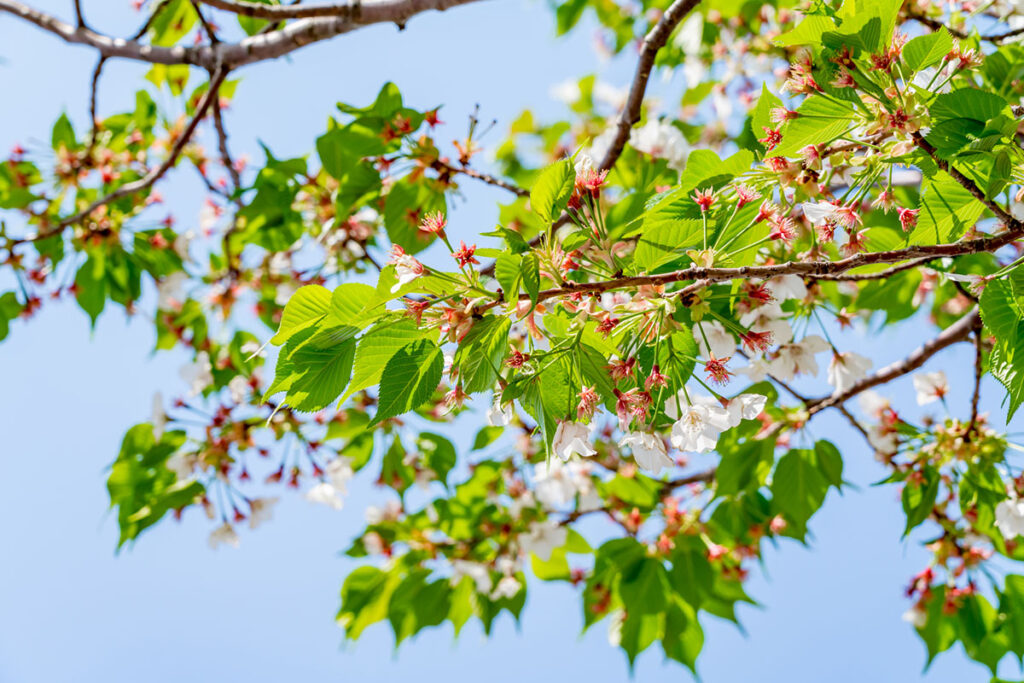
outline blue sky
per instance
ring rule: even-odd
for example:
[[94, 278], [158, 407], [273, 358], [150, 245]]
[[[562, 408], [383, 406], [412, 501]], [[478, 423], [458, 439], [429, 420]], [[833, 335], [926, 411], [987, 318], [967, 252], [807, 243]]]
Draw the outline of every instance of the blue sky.
[[[49, 306], [29, 324], [17, 323], [0, 349], [0, 468], [0, 683], [39, 681], [146, 681], [280, 679], [319, 681], [476, 680], [481, 674], [494, 683], [570, 676], [602, 681], [628, 678], [624, 655], [608, 646], [603, 623], [581, 638], [579, 597], [568, 586], [533, 583], [520, 629], [505, 617], [488, 641], [472, 623], [454, 643], [449, 627], [425, 632], [395, 654], [389, 628], [372, 627], [355, 646], [342, 646], [341, 632], [333, 623], [341, 581], [354, 564], [338, 555], [362, 525], [362, 508], [380, 496], [362, 478], [340, 513], [286, 495], [272, 523], [244, 537], [240, 550], [209, 551], [205, 537], [210, 527], [197, 515], [162, 524], [130, 549], [115, 556], [116, 519], [106, 511], [105, 472], [128, 425], [147, 418], [152, 391], [181, 392], [180, 353], [152, 355], [153, 327], [111, 309], [91, 332], [85, 315], [71, 305]], [[594, 56], [588, 27], [568, 39], [555, 39], [551, 14], [544, 3], [511, 1], [478, 4], [412, 20], [404, 33], [380, 26], [304, 50], [288, 59], [247, 68], [227, 120], [234, 149], [259, 159], [257, 139], [282, 156], [308, 153], [337, 101], [369, 103], [384, 80], [395, 80], [412, 106], [425, 108], [444, 102], [443, 120], [461, 121], [480, 103], [483, 119], [499, 119], [491, 143], [523, 107], [555, 115], [548, 87], [569, 77], [596, 71], [617, 86], [627, 83], [630, 61], [602, 63]], [[811, 681], [920, 680], [924, 648], [900, 616], [906, 607], [901, 590], [927, 559], [915, 541], [900, 541], [903, 519], [896, 489], [868, 486], [884, 474], [864, 444], [841, 422], [827, 415], [812, 423], [813, 434], [837, 441], [846, 456], [847, 478], [859, 488], [830, 498], [810, 526], [815, 537], [809, 550], [788, 541], [767, 551], [763, 572], [754, 571], [748, 589], [763, 607], [740, 609], [743, 631], [708, 617], [700, 671], [704, 681], [761, 680]], [[0, 150], [19, 142], [39, 149], [62, 109], [84, 126], [93, 57], [0, 14]], [[450, 220], [454, 237], [493, 226], [498, 191], [469, 187]], [[101, 91], [101, 114], [129, 107], [144, 70], [135, 64], [111, 63]], [[903, 330], [847, 338], [880, 365], [899, 358], [922, 340]], [[971, 349], [965, 345], [944, 352], [925, 369], [945, 368], [954, 388], [951, 404], [963, 412], [969, 400]], [[139, 20], [127, 2], [85, 1], [88, 17], [101, 30], [127, 36]], [[184, 226], [196, 215], [202, 188], [182, 169], [163, 193]], [[921, 681], [983, 680], [987, 674], [956, 651], [943, 656]], [[691, 675], [652, 649], [637, 665], [637, 681], [686, 681]], [[903, 406], [914, 402], [908, 378], [889, 386], [886, 393]], [[67, 17], [71, 1], [35, 1], [36, 5]], [[998, 415], [1002, 390], [990, 385], [986, 408]], [[657, 87], [678, 97], [677, 80]]]

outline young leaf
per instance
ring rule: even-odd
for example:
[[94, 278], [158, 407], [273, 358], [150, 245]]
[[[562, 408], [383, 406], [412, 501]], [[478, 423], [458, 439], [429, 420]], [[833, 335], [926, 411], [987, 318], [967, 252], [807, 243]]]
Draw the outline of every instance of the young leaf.
[[384, 369], [380, 385], [378, 409], [369, 426], [372, 426], [387, 418], [394, 417], [412, 410], [423, 404], [434, 392], [441, 380], [444, 367], [442, 350], [433, 342], [425, 338], [410, 343], [399, 350], [388, 362]]
[[531, 189], [530, 196], [530, 203], [533, 210], [545, 223], [552, 223], [561, 213], [565, 208], [574, 188], [575, 172], [571, 159], [564, 159], [549, 166], [543, 170]]
[[326, 316], [330, 309], [333, 294], [325, 287], [318, 285], [306, 285], [296, 290], [287, 303], [281, 317], [281, 321], [277, 332], [271, 340], [274, 345], [282, 345], [295, 333], [314, 324]]

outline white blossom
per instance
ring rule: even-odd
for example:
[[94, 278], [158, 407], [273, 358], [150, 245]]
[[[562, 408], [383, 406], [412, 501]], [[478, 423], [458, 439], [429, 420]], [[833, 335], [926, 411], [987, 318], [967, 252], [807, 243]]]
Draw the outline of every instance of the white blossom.
[[227, 545], [237, 549], [240, 545], [240, 540], [237, 534], [233, 528], [228, 522], [224, 522], [221, 526], [216, 528], [209, 536], [208, 541], [209, 547], [215, 550], [221, 545]]
[[913, 385], [916, 392], [916, 398], [918, 405], [925, 405], [943, 398], [949, 391], [948, 381], [945, 372], [939, 369], [939, 371], [927, 373], [917, 373], [912, 376]]
[[153, 428], [154, 441], [160, 441], [164, 432], [167, 420], [167, 416], [163, 406], [163, 396], [159, 391], [153, 394], [152, 403], [151, 423]]
[[746, 375], [752, 382], [759, 382], [764, 380], [770, 372], [770, 367], [769, 362], [760, 357], [749, 359], [747, 366], [739, 367], [734, 369], [735, 373]]
[[866, 415], [876, 419], [881, 419], [885, 411], [889, 409], [890, 405], [890, 401], [871, 389], [860, 393], [858, 400], [858, 404], [862, 412]]
[[829, 222], [834, 223], [839, 222], [839, 216], [837, 212], [837, 205], [828, 201], [820, 200], [816, 202], [804, 202], [802, 205], [803, 212], [806, 218], [815, 226], [821, 226]]
[[615, 110], [620, 110], [624, 108], [628, 97], [629, 88], [625, 87], [617, 87], [602, 81], [595, 81], [592, 91], [593, 99], [597, 102], [605, 103]]
[[807, 290], [802, 278], [793, 274], [788, 274], [774, 277], [768, 280], [765, 284], [766, 288], [769, 290], [776, 300], [783, 301], [790, 299], [803, 300], [807, 295]]
[[635, 149], [656, 158], [666, 159], [669, 163], [669, 167], [678, 171], [683, 170], [689, 150], [689, 146], [679, 129], [667, 122], [656, 120], [649, 120], [643, 127], [633, 129], [630, 135], [630, 145]]
[[195, 238], [195, 231], [188, 230], [177, 235], [173, 243], [172, 247], [175, 252], [183, 262], [190, 262], [189, 248], [191, 243]]
[[552, 451], [564, 461], [568, 461], [574, 454], [584, 457], [596, 456], [596, 451], [589, 445], [589, 428], [581, 423], [566, 421], [560, 421], [555, 432], [552, 443]]
[[924, 628], [927, 622], [927, 615], [926, 611], [915, 605], [904, 612], [901, 618], [905, 622], [910, 624], [916, 628]]
[[771, 342], [775, 345], [781, 345], [789, 343], [793, 338], [793, 330], [785, 316], [786, 315], [779, 304], [772, 302], [752, 309], [742, 314], [739, 320], [740, 324], [754, 332], [762, 333], [767, 332], [771, 334]]
[[592, 159], [596, 159], [603, 160], [615, 139], [617, 131], [615, 125], [609, 125], [596, 137], [592, 140], [590, 146], [584, 152]]
[[736, 339], [729, 333], [720, 321], [702, 321], [693, 327], [692, 332], [701, 356], [707, 358], [713, 357], [719, 359], [730, 358], [736, 351]]
[[536, 497], [546, 508], [556, 508], [564, 505], [572, 501], [578, 490], [576, 477], [572, 466], [581, 461], [564, 462], [556, 458], [551, 458], [544, 462], [537, 463], [534, 467], [532, 478]]
[[187, 364], [180, 369], [180, 375], [185, 382], [189, 385], [189, 396], [197, 396], [213, 384], [212, 367], [210, 360], [209, 355], [206, 351], [201, 351], [197, 355], [193, 363]]
[[402, 506], [400, 502], [395, 500], [389, 500], [383, 508], [376, 506], [368, 506], [365, 511], [365, 517], [367, 524], [373, 525], [378, 524], [384, 521], [392, 521], [397, 520], [402, 511]]
[[184, 289], [185, 285], [188, 281], [188, 275], [183, 271], [177, 271], [159, 280], [156, 285], [158, 297], [157, 308], [161, 310], [175, 310], [181, 307], [183, 302], [186, 297]]
[[477, 592], [486, 594], [490, 591], [493, 583], [491, 577], [488, 567], [482, 563], [465, 560], [456, 559], [451, 562], [452, 572], [449, 582], [452, 587], [457, 586], [464, 577], [470, 577], [475, 584]]
[[549, 94], [551, 98], [566, 105], [571, 105], [576, 103], [581, 97], [582, 93], [576, 80], [571, 79], [552, 85], [549, 89]]
[[538, 521], [532, 522], [528, 532], [518, 536], [519, 547], [527, 554], [531, 553], [545, 561], [549, 560], [554, 549], [562, 546], [567, 542], [568, 534], [566, 529], [553, 520], [549, 519], [542, 522]]
[[501, 405], [500, 400], [496, 394], [495, 399], [486, 415], [487, 422], [491, 426], [506, 426], [512, 422], [515, 416], [513, 404], [511, 401], [503, 406]]
[[498, 583], [490, 597], [493, 601], [503, 598], [514, 598], [520, 591], [522, 586], [518, 580], [512, 576], [504, 576]]
[[279, 497], [268, 497], [266, 498], [255, 498], [249, 501], [250, 506], [249, 523], [249, 527], [254, 530], [264, 523], [270, 520], [273, 515], [273, 508], [279, 501]]
[[699, 12], [693, 12], [683, 23], [677, 31], [672, 40], [673, 45], [678, 48], [687, 56], [698, 56], [703, 46], [703, 32], [704, 20], [703, 15]]
[[833, 354], [828, 370], [828, 381], [835, 389], [836, 393], [842, 393], [853, 387], [856, 382], [865, 377], [872, 364], [871, 360], [855, 352], [848, 351], [838, 354]]
[[364, 548], [369, 555], [378, 555], [383, 553], [385, 545], [381, 536], [377, 532], [370, 531], [363, 535], [362, 540]]
[[338, 456], [328, 463], [325, 468], [325, 473], [331, 485], [342, 494], [347, 493], [347, 485], [354, 475], [351, 458], [344, 456]]
[[672, 459], [668, 457], [664, 443], [658, 436], [647, 432], [630, 432], [619, 443], [620, 447], [627, 447], [631, 449], [635, 461], [641, 468], [654, 473], [658, 473], [665, 467], [672, 467], [674, 463]]
[[680, 450], [701, 453], [708, 452], [715, 449], [720, 434], [731, 427], [729, 412], [715, 399], [705, 396], [694, 396], [691, 403], [687, 403], [683, 394], [669, 399], [664, 410], [672, 419], [677, 417], [677, 401], [682, 410], [672, 428], [670, 438], [672, 445]]
[[170, 456], [165, 462], [165, 467], [169, 470], [175, 473], [177, 480], [181, 481], [189, 479], [192, 476], [194, 468], [198, 460], [195, 454], [178, 452]]
[[609, 644], [613, 647], [617, 648], [621, 645], [622, 629], [625, 621], [626, 615], [624, 611], [620, 609], [614, 611], [609, 620], [608, 631], [607, 635]]
[[[873, 424], [867, 430], [867, 439], [869, 443], [876, 451], [877, 455], [891, 455], [897, 452], [899, 444], [897, 432], [891, 428], [881, 424]], [[877, 458], [876, 459], [883, 460], [883, 458]]]
[[229, 391], [232, 402], [238, 404], [244, 403], [249, 391], [249, 383], [247, 378], [241, 375], [237, 375], [229, 381], [228, 386]]
[[804, 374], [817, 375], [819, 368], [814, 354], [830, 349], [830, 345], [818, 335], [809, 335], [800, 342], [784, 345], [779, 350], [777, 356], [769, 362], [770, 372], [774, 377], [783, 381], [788, 381], [798, 374]]
[[751, 420], [756, 419], [764, 409], [767, 402], [767, 396], [760, 394], [749, 393], [738, 395], [730, 400], [726, 408], [730, 426], [738, 426], [742, 420]]
[[291, 270], [292, 260], [289, 252], [282, 251], [273, 253], [268, 262], [267, 267], [268, 272], [272, 275], [277, 276], [283, 275], [287, 273]]
[[328, 506], [336, 510], [342, 509], [343, 505], [342, 492], [328, 482], [320, 482], [314, 486], [304, 494], [304, 498], [311, 502]]
[[285, 306], [294, 294], [299, 288], [298, 284], [291, 280], [287, 280], [278, 284], [275, 289], [275, 303], [280, 306]]
[[995, 508], [995, 525], [1006, 540], [1011, 540], [1024, 533], [1024, 503], [1012, 491], [1009, 498], [998, 503]]

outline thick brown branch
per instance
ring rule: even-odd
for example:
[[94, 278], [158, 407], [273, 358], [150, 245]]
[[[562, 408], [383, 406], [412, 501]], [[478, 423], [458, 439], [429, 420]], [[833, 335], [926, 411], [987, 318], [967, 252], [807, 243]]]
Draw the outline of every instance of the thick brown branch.
[[[767, 279], [781, 275], [793, 274], [819, 279], [823, 276], [842, 273], [861, 266], [883, 263], [896, 263], [909, 259], [934, 259], [996, 250], [1022, 237], [1024, 229], [1015, 229], [995, 235], [952, 243], [914, 246], [902, 249], [858, 254], [836, 261], [800, 261], [777, 264], [736, 267], [700, 267], [694, 266], [673, 272], [651, 275], [629, 276], [588, 283], [570, 283], [565, 286], [544, 290], [539, 293], [539, 301], [580, 293], [592, 294], [647, 285], [656, 286], [691, 280], [703, 280], [707, 283], [750, 278]], [[491, 308], [502, 302], [496, 301], [488, 304], [483, 308]], [[524, 293], [517, 298], [525, 301], [530, 296]]]
[[850, 398], [866, 390], [880, 385], [907, 374], [919, 368], [930, 358], [940, 351], [953, 344], [964, 340], [979, 323], [980, 317], [976, 307], [955, 323], [944, 330], [938, 335], [917, 349], [903, 360], [894, 363], [862, 379], [845, 391], [836, 393], [810, 402], [809, 414], [813, 415], [827, 408], [841, 404]]
[[251, 36], [236, 43], [220, 43], [212, 45], [161, 47], [104, 35], [83, 27], [76, 27], [16, 0], [0, 0], [0, 13], [9, 13], [52, 33], [68, 43], [85, 45], [98, 50], [101, 55], [159, 64], [188, 64], [198, 66], [212, 72], [223, 66], [226, 70], [286, 55], [306, 45], [330, 38], [372, 24], [393, 23], [403, 26], [413, 15], [429, 10], [443, 10], [479, 0], [368, 0], [350, 5], [359, 9], [349, 11], [349, 16], [340, 16], [299, 20], [273, 32]]

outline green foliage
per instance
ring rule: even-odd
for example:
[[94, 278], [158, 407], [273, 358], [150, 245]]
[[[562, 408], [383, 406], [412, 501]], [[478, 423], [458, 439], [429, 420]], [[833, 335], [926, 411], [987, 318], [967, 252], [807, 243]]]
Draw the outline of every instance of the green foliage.
[[192, 503], [204, 493], [204, 487], [197, 480], [178, 481], [174, 473], [166, 467], [167, 460], [185, 443], [185, 433], [180, 431], [164, 433], [159, 440], [155, 439], [151, 424], [140, 424], [131, 428], [125, 436], [118, 457], [111, 467], [107, 485], [112, 507], [116, 507], [121, 534], [118, 543], [119, 547], [132, 540], [163, 517], [169, 511], [182, 508]]

